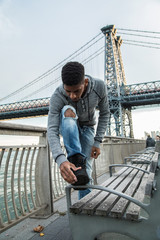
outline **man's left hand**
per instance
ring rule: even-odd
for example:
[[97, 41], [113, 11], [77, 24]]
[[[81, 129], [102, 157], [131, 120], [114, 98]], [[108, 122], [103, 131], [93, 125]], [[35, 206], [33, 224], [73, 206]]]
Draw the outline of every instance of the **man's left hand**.
[[100, 154], [100, 148], [94, 147], [93, 145], [91, 153], [91, 157], [97, 159], [97, 158]]

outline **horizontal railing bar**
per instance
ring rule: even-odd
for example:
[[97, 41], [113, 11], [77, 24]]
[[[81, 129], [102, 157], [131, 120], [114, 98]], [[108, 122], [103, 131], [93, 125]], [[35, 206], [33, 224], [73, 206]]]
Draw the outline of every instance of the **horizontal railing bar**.
[[137, 139], [128, 137], [114, 136], [104, 136], [103, 142], [104, 144], [105, 140], [110, 139], [111, 140], [115, 140], [113, 139], [117, 140], [121, 140], [124, 141], [122, 140], [127, 141], [141, 141], [142, 142], [146, 140], [141, 139]]
[[42, 133], [47, 132], [47, 128], [43, 127], [34, 126], [28, 125], [15, 124], [0, 122], [0, 129], [13, 130], [13, 131], [18, 130], [22, 131], [21, 132], [25, 131], [29, 131]]
[[[46, 147], [46, 145], [44, 144], [32, 144], [30, 145], [2, 145], [1, 144], [0, 149], [6, 149], [13, 148], [11, 149], [21, 148], [25, 148], [34, 147], [32, 148], [37, 147]], [[126, 144], [131, 144], [128, 142], [124, 142], [126, 143], [122, 142], [113, 142], [115, 143], [111, 142], [113, 143], [109, 142], [105, 142], [102, 144], [108, 145], [115, 144], [113, 145], [120, 144], [118, 145], [123, 144], [123, 145]]]
[[13, 149], [20, 148], [18, 149], [23, 148], [28, 148], [41, 147], [42, 148], [47, 146], [43, 144], [36, 144], [38, 145], [34, 144], [32, 145], [9, 145], [11, 146], [8, 145], [4, 146], [0, 146], [0, 149], [10, 149], [11, 148]]
[[[132, 143], [128, 142], [124, 142], [126, 143], [122, 142], [114, 142], [106, 143], [106, 142], [102, 144], [105, 146], [112, 146], [110, 145], [115, 146], [126, 146], [126, 147]], [[133, 143], [131, 144], [140, 144], [137, 142]]]
[[12, 130], [0, 129], [0, 135], [15, 136], [29, 136], [42, 137], [40, 136], [45, 137], [43, 136], [47, 134], [43, 132], [24, 131], [22, 132], [19, 130], [14, 130], [16, 131]]

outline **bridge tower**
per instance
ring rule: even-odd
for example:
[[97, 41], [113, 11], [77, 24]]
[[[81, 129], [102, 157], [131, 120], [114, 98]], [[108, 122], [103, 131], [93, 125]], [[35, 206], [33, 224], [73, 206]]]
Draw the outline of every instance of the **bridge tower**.
[[133, 129], [131, 112], [131, 108], [124, 108], [121, 103], [121, 90], [126, 83], [126, 79], [125, 76], [123, 63], [120, 48], [122, 41], [121, 37], [117, 36], [116, 35], [116, 30], [114, 25], [110, 25], [103, 27], [101, 30], [105, 36], [105, 81], [107, 85], [108, 91], [110, 110], [111, 113], [110, 116], [109, 122], [107, 128], [107, 135], [111, 135], [129, 137], [133, 137]]

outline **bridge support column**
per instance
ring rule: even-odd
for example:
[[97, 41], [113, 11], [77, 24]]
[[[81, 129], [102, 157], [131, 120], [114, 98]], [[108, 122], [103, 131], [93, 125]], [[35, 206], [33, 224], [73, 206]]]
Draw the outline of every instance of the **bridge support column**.
[[[122, 41], [121, 37], [117, 37], [116, 34], [116, 30], [114, 25], [110, 25], [101, 29], [105, 36], [105, 81], [107, 85], [108, 91], [110, 110], [111, 114], [110, 119], [110, 121], [107, 127], [107, 134], [126, 137], [133, 137], [133, 131], [132, 124], [131, 111], [125, 111], [125, 108], [122, 106], [121, 101], [121, 87], [125, 85], [126, 85], [126, 81], [124, 71], [120, 48]], [[128, 115], [128, 120], [126, 123], [126, 118]], [[130, 128], [128, 132], [127, 128]]]

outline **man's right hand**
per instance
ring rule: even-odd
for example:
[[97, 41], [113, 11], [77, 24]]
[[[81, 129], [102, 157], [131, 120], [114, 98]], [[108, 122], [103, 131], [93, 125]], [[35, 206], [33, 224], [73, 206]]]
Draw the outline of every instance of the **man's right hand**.
[[74, 164], [73, 164], [68, 161], [66, 161], [62, 163], [61, 162], [60, 169], [61, 174], [65, 181], [66, 181], [71, 184], [75, 184], [73, 183], [77, 182], [77, 178], [76, 177], [71, 169], [71, 168], [75, 171], [81, 169], [81, 167], [76, 168]]

